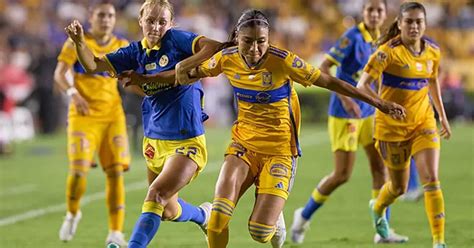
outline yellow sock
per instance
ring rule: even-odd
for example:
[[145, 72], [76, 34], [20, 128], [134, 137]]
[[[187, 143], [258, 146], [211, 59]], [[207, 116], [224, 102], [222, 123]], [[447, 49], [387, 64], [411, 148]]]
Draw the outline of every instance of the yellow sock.
[[276, 230], [275, 226], [271, 226], [263, 224], [258, 223], [253, 221], [249, 221], [248, 225], [250, 234], [253, 239], [258, 242], [263, 243], [267, 243], [273, 236]]
[[66, 191], [66, 198], [67, 210], [74, 215], [79, 211], [80, 204], [80, 200], [84, 193], [86, 189], [86, 180], [85, 173], [78, 173], [72, 174], [70, 173], [67, 178]]
[[325, 202], [329, 197], [328, 195], [324, 195], [320, 193], [317, 187], [313, 190], [312, 195], [312, 197], [314, 201], [321, 204]]
[[161, 204], [156, 202], [150, 201], [145, 201], [142, 207], [142, 213], [146, 213], [149, 212], [154, 213], [160, 216], [161, 217], [163, 213], [164, 209], [164, 206]]
[[106, 198], [109, 216], [109, 230], [116, 231], [122, 231], [124, 222], [125, 214], [125, 194], [123, 172], [123, 166], [119, 165], [106, 170], [107, 177], [106, 178]]
[[425, 192], [424, 191], [425, 203], [425, 208], [426, 212], [429, 222], [431, 230], [434, 243], [445, 243], [445, 217], [444, 200], [442, 192], [439, 181], [434, 182], [423, 185]]
[[378, 196], [374, 205], [374, 210], [377, 214], [381, 216], [385, 210], [385, 208], [394, 202], [397, 197], [397, 196], [393, 194], [392, 184], [389, 180], [389, 182], [385, 183], [380, 191], [380, 192]]
[[208, 225], [208, 242], [209, 248], [217, 248], [226, 247], [228, 243], [229, 235], [228, 224], [232, 216], [235, 205], [233, 202], [228, 199], [224, 198], [214, 198], [211, 214]]
[[372, 189], [372, 199], [377, 199], [377, 198], [380, 193], [380, 189]]

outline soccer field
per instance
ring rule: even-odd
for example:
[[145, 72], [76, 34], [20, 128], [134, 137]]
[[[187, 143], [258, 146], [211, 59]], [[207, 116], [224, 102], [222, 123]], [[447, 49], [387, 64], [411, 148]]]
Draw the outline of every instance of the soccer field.
[[[75, 237], [70, 243], [62, 243], [58, 238], [58, 232], [65, 210], [64, 190], [67, 171], [66, 144], [65, 134], [38, 138], [33, 141], [16, 145], [16, 153], [9, 157], [0, 158], [0, 247], [66, 247], [71, 248], [82, 247], [103, 247], [107, 233], [107, 223], [104, 188], [105, 177], [100, 168], [91, 170], [88, 179], [87, 191], [82, 202], [83, 217]], [[305, 204], [316, 183], [332, 169], [332, 161], [327, 133], [325, 125], [313, 126], [307, 124], [302, 127], [301, 142], [304, 155], [299, 161], [295, 185], [285, 208], [285, 214], [288, 233], [286, 247], [373, 247], [373, 231], [368, 210], [368, 201], [370, 197], [371, 181], [367, 164], [363, 151], [359, 151], [354, 172], [350, 181], [334, 193], [323, 208], [315, 214], [304, 245], [296, 246], [290, 243], [289, 230], [295, 209]], [[449, 247], [474, 247], [474, 125], [459, 124], [453, 127], [453, 135], [451, 140], [442, 142], [440, 173], [446, 204], [447, 219], [446, 230], [446, 237]], [[209, 156], [209, 162], [204, 172], [188, 187], [183, 190], [181, 195], [185, 200], [198, 205], [204, 201], [212, 201], [215, 183], [230, 133], [227, 129], [207, 129], [207, 137]], [[431, 237], [424, 209], [423, 201], [416, 203], [396, 202], [392, 209], [392, 225], [399, 233], [408, 235], [411, 240], [402, 247], [430, 247]], [[125, 234], [128, 238], [141, 209], [142, 202], [146, 192], [146, 178], [144, 162], [140, 154], [134, 154], [131, 171], [125, 174], [127, 195], [126, 206]], [[149, 247], [206, 247], [205, 239], [199, 228], [194, 223], [174, 223], [164, 222]], [[253, 241], [247, 231], [247, 221], [253, 206], [253, 188], [251, 188], [238, 205], [230, 225], [230, 247], [270, 247], [270, 244], [260, 245]]]

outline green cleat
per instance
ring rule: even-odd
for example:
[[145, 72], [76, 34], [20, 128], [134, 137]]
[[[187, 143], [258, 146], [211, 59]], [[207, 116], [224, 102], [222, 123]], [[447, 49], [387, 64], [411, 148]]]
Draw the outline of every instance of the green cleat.
[[385, 215], [380, 215], [376, 213], [375, 212], [373, 208], [375, 203], [375, 200], [371, 200], [369, 203], [370, 212], [372, 217], [373, 222], [373, 226], [374, 226], [376, 231], [383, 239], [387, 239], [389, 237], [390, 231], [389, 225]]
[[447, 245], [444, 243], [435, 243], [433, 246], [433, 248], [447, 248]]

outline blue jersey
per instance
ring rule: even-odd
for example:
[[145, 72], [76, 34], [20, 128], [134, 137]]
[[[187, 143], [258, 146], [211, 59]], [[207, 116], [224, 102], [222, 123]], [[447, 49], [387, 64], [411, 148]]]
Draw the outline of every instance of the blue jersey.
[[[147, 96], [143, 99], [142, 108], [144, 134], [147, 138], [166, 140], [182, 140], [192, 138], [204, 134], [203, 120], [207, 119], [207, 115], [202, 111], [203, 91], [200, 81], [190, 85], [173, 87]], [[145, 39], [139, 42], [134, 42], [129, 45], [105, 56], [106, 60], [111, 64], [115, 71], [112, 73], [119, 74], [124, 71], [133, 70], [141, 74], [155, 74], [160, 72], [174, 69], [176, 64], [194, 54], [194, 47], [195, 43], [200, 37], [193, 33], [174, 29], [169, 29], [162, 38], [159, 47], [148, 48], [147, 43]]]
[[[364, 24], [360, 22], [360, 24], [349, 29], [336, 43], [325, 56], [328, 59], [337, 65], [337, 70], [336, 77], [350, 83], [355, 87], [370, 56], [375, 50], [373, 43], [374, 41], [370, 34], [366, 29]], [[345, 111], [339, 98], [333, 91], [331, 94], [328, 115], [341, 118], [354, 118]], [[357, 99], [352, 99], [359, 104], [361, 111], [361, 117], [365, 118], [375, 113], [374, 107], [364, 102]]]

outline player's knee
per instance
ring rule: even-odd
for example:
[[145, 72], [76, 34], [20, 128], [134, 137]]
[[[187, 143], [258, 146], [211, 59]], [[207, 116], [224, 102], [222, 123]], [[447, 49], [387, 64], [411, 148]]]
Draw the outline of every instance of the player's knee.
[[399, 196], [404, 194], [405, 192], [406, 194], [407, 189], [407, 185], [393, 185], [392, 183], [392, 186], [390, 190], [392, 194], [396, 195], [394, 196]]
[[79, 159], [81, 160], [75, 160], [70, 163], [70, 167], [69, 174], [75, 177], [81, 177], [86, 176], [90, 168], [90, 162], [91, 161]]
[[168, 202], [168, 201], [172, 196], [173, 195], [169, 192], [157, 187], [153, 185], [150, 185], [148, 189], [147, 200], [152, 201], [159, 203], [164, 206], [166, 206]]
[[118, 177], [123, 175], [123, 166], [119, 164], [114, 165], [110, 166], [105, 169], [104, 170], [107, 177]]
[[350, 173], [346, 172], [341, 172], [343, 173], [334, 174], [332, 175], [334, 183], [338, 185], [340, 185], [344, 184], [349, 181], [350, 177]]
[[248, 224], [249, 232], [253, 240], [254, 240], [260, 243], [267, 243], [272, 237], [275, 231], [275, 228], [267, 225], [261, 224], [251, 221], [249, 221]]

